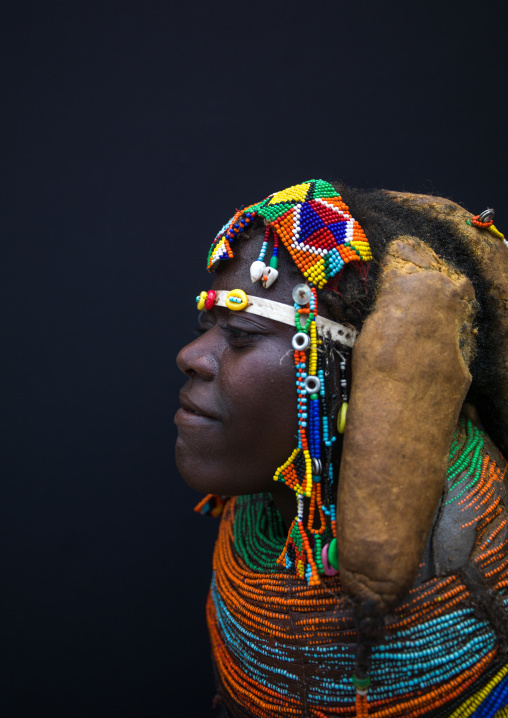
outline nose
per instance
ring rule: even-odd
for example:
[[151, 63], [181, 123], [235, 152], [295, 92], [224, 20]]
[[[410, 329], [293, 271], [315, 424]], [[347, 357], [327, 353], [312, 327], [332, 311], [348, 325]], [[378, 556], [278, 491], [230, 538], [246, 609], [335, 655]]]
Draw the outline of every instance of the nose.
[[182, 348], [178, 354], [176, 359], [178, 368], [185, 374], [190, 377], [197, 376], [206, 381], [211, 381], [217, 376], [218, 370], [218, 362], [212, 351], [209, 340], [212, 331], [212, 328], [204, 334]]

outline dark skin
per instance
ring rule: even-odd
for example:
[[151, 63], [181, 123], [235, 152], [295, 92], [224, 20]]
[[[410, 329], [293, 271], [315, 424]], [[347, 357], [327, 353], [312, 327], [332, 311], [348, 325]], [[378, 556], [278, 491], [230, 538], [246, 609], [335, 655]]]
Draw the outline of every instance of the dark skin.
[[[201, 492], [228, 495], [240, 495], [261, 492], [270, 492], [285, 522], [289, 527], [296, 514], [295, 496], [283, 484], [272, 481], [276, 469], [285, 462], [297, 445], [297, 427], [295, 373], [291, 341], [296, 328], [269, 319], [216, 306], [204, 315], [202, 335], [178, 353], [177, 364], [188, 378], [180, 394], [181, 408], [175, 416], [178, 432], [176, 459], [179, 471], [188, 484]], [[292, 305], [292, 290], [296, 284], [302, 283], [302, 277], [284, 250], [279, 256], [279, 277], [271, 287], [264, 289], [261, 282], [251, 283], [249, 271], [251, 263], [258, 258], [263, 235], [260, 230], [252, 233], [252, 239], [236, 241], [234, 259], [222, 262], [212, 284], [213, 289], [242, 289], [248, 294]]]

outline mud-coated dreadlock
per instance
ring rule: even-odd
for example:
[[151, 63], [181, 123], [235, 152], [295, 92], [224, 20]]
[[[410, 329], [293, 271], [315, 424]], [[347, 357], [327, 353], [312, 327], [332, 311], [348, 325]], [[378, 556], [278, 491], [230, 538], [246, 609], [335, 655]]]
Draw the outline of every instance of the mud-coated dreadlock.
[[415, 236], [432, 248], [438, 255], [466, 276], [473, 284], [477, 302], [476, 321], [476, 354], [470, 369], [473, 379], [467, 399], [475, 404], [484, 425], [496, 443], [507, 453], [508, 447], [508, 426], [504, 417], [507, 411], [503, 399], [499, 399], [500, 387], [506, 383], [500, 352], [495, 350], [499, 343], [499, 313], [503, 308], [491, 295], [491, 283], [486, 279], [468, 238], [466, 219], [470, 215], [464, 210], [463, 228], [450, 219], [437, 215], [431, 206], [422, 202], [409, 204], [399, 200], [401, 196], [382, 190], [362, 190], [335, 183], [335, 187], [347, 200], [351, 213], [361, 224], [369, 240], [374, 258], [367, 277], [357, 271], [353, 263], [343, 268], [337, 293], [324, 290], [319, 291], [320, 301], [337, 320], [351, 323], [359, 330], [372, 307], [375, 297], [380, 264], [390, 241], [400, 236]]

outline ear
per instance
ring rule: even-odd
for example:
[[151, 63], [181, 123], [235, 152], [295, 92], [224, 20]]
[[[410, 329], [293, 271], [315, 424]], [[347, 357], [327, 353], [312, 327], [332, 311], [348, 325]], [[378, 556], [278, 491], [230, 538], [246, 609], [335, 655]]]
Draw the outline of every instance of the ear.
[[363, 599], [372, 599], [384, 609], [401, 599], [413, 584], [444, 485], [449, 451], [460, 410], [471, 382], [468, 366], [474, 351], [473, 321], [475, 309], [474, 290], [469, 280], [448, 265], [417, 238], [400, 237], [389, 246], [382, 268], [375, 305], [362, 330], [353, 352], [353, 378], [341, 464], [338, 494], [338, 538], [341, 579], [345, 590]]

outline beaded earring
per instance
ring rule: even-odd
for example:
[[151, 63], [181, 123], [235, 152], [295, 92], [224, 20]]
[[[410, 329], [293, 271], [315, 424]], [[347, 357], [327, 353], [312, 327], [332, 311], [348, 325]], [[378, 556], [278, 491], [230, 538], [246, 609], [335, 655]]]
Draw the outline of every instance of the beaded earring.
[[[308, 283], [296, 285], [293, 292], [296, 331], [292, 340], [296, 373], [298, 428], [298, 445], [285, 463], [276, 470], [274, 480], [285, 484], [296, 493], [297, 511], [278, 563], [313, 585], [320, 584], [320, 574], [332, 575], [338, 571], [336, 539], [336, 485], [332, 461], [334, 408], [329, 384], [336, 372], [327, 363], [332, 352], [325, 336], [318, 338], [316, 319], [318, 315], [317, 290], [327, 286], [332, 290], [345, 264], [351, 262], [365, 268], [372, 257], [369, 243], [363, 231], [334, 187], [324, 180], [311, 180], [271, 195], [263, 201], [236, 213], [215, 238], [208, 255], [207, 269], [213, 272], [220, 261], [232, 258], [231, 242], [257, 217], [265, 221], [265, 234], [258, 258], [250, 267], [251, 282], [262, 281], [264, 287], [269, 288], [278, 277], [278, 251], [280, 239]], [[347, 408], [346, 358], [340, 354], [340, 361], [342, 402], [338, 429], [344, 431]], [[273, 238], [273, 253], [268, 267], [265, 262], [271, 234]], [[204, 291], [197, 299], [204, 306], [208, 296]], [[242, 306], [247, 307], [246, 296]]]

